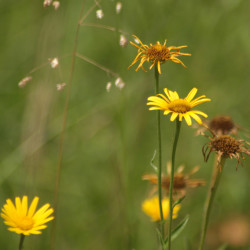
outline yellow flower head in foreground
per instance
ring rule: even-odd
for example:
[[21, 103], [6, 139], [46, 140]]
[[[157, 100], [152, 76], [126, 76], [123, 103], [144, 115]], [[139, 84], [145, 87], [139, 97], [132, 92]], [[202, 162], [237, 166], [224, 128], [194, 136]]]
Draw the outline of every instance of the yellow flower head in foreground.
[[207, 115], [206, 114], [200, 111], [196, 110], [192, 110], [192, 108], [200, 104], [205, 102], [210, 101], [210, 99], [203, 95], [193, 100], [193, 99], [197, 92], [197, 88], [193, 88], [189, 93], [184, 99], [181, 99], [176, 91], [173, 92], [165, 88], [164, 91], [166, 95], [165, 97], [163, 94], [159, 94], [156, 96], [152, 96], [148, 98], [149, 103], [148, 101], [147, 105], [153, 105], [153, 107], [150, 107], [149, 110], [163, 110], [165, 115], [172, 113], [170, 120], [174, 121], [178, 115], [179, 117], [179, 121], [182, 121], [183, 116], [189, 126], [192, 125], [191, 117], [195, 120], [200, 124], [202, 124], [202, 122], [199, 116], [198, 115], [204, 116], [206, 119]]
[[[159, 201], [158, 197], [156, 196], [153, 197], [145, 200], [142, 204], [142, 209], [147, 216], [151, 217], [152, 221], [159, 221], [161, 220], [160, 216]], [[168, 198], [164, 198], [162, 199], [163, 217], [165, 219], [167, 219], [169, 215], [169, 200]], [[175, 206], [173, 212], [173, 219], [177, 218], [179, 209], [180, 209], [181, 205], [179, 204]]]
[[8, 230], [14, 232], [18, 234], [28, 235], [33, 234], [41, 234], [40, 230], [48, 227], [44, 224], [55, 218], [53, 216], [49, 216], [53, 213], [53, 208], [49, 208], [51, 204], [46, 204], [39, 209], [39, 210], [35, 212], [39, 200], [38, 196], [34, 198], [28, 210], [28, 200], [27, 196], [23, 196], [22, 201], [19, 196], [15, 198], [15, 206], [10, 199], [6, 199], [6, 204], [3, 206], [1, 216], [4, 220], [4, 223], [9, 226]]
[[[141, 68], [146, 72], [145, 68], [143, 67], [143, 63], [146, 61], [152, 63], [149, 69], [153, 69], [151, 68], [156, 64], [159, 74], [161, 74], [161, 69], [160, 65], [165, 62], [170, 60], [176, 63], [179, 63], [186, 67], [183, 63], [182, 61], [177, 58], [178, 57], [182, 55], [190, 56], [192, 54], [186, 53], [182, 53], [181, 54], [180, 49], [187, 47], [186, 45], [177, 47], [175, 46], [166, 47], [166, 39], [163, 45], [158, 40], [155, 45], [151, 44], [150, 45], [150, 46], [143, 44], [137, 36], [133, 35], [135, 38], [140, 44], [140, 46], [132, 42], [130, 42], [131, 44], [137, 48], [138, 48], [138, 53], [131, 65], [130, 64], [129, 68], [133, 65], [138, 61], [140, 60], [139, 66], [136, 68], [136, 72], [139, 68]], [[170, 51], [173, 50], [175, 51]]]

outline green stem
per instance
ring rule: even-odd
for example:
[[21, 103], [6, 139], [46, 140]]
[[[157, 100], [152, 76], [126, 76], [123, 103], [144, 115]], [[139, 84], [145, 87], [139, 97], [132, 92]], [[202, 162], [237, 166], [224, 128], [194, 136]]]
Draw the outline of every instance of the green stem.
[[208, 192], [207, 199], [205, 205], [203, 223], [202, 228], [201, 232], [202, 231], [200, 243], [199, 250], [202, 250], [205, 242], [206, 235], [209, 219], [213, 203], [214, 198], [221, 178], [226, 158], [222, 157], [221, 160], [219, 168], [216, 160], [214, 167], [214, 172], [211, 180], [210, 187]]
[[22, 237], [20, 237], [19, 248], [17, 249], [21, 250], [23, 248], [23, 244], [25, 236], [26, 235], [21, 234], [20, 236]]
[[[160, 110], [158, 110], [157, 113], [157, 125], [158, 143], [158, 194], [160, 213], [160, 217], [161, 219], [160, 224], [160, 228], [163, 239], [164, 237], [164, 221], [162, 205], [162, 197], [161, 182], [162, 162], [162, 151], [161, 144], [162, 146], [161, 139], [161, 121]], [[155, 87], [155, 94], [158, 94], [159, 92], [159, 73], [156, 65], [155, 67], [155, 78], [156, 82]]]
[[180, 132], [181, 124], [181, 120], [180, 122], [177, 116], [176, 122], [176, 126], [175, 137], [173, 145], [172, 154], [171, 173], [170, 179], [169, 194], [169, 220], [168, 239], [168, 250], [172, 249], [171, 248], [171, 238], [172, 226], [173, 208], [173, 199], [172, 195], [173, 191], [174, 174], [175, 162], [175, 158], [176, 150]]

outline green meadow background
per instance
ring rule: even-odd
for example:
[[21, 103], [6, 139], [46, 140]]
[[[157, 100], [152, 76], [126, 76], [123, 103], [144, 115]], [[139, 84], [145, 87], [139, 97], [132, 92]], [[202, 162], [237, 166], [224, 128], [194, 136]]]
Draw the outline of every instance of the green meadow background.
[[[60, 183], [56, 233], [56, 250], [149, 250], [158, 249], [156, 226], [141, 210], [141, 203], [148, 196], [151, 186], [140, 178], [144, 173], [154, 173], [150, 163], [157, 146], [155, 112], [149, 112], [146, 103], [147, 97], [154, 94], [154, 72], [135, 71], [136, 66], [128, 69], [138, 50], [130, 45], [123, 49], [119, 44], [119, 33], [99, 28], [82, 26], [79, 35], [77, 52], [118, 73], [126, 84], [122, 91], [114, 86], [115, 78], [95, 66], [77, 58], [73, 76], [64, 146]], [[63, 91], [56, 91], [56, 83], [68, 82], [72, 58], [71, 57], [78, 19], [83, 0], [61, 1], [61, 7], [56, 12], [53, 7], [43, 8], [43, 1], [16, 0], [0, 1], [0, 102], [1, 121], [0, 126], [0, 202], [2, 207], [8, 197], [28, 195], [30, 200], [35, 196], [40, 196], [39, 206], [49, 202], [53, 207], [53, 201], [60, 133], [62, 126], [65, 102], [68, 84]], [[192, 53], [191, 57], [180, 57], [188, 68], [171, 62], [163, 63], [159, 89], [166, 87], [179, 93], [182, 98], [194, 87], [198, 87], [198, 95], [204, 94], [213, 100], [198, 107], [210, 117], [220, 114], [230, 115], [237, 124], [244, 128], [249, 127], [250, 37], [250, 0], [189, 1], [169, 0], [121, 1], [124, 7], [119, 15], [115, 12], [116, 1], [104, 0], [100, 4], [104, 14], [103, 20], [96, 19], [95, 8], [84, 22], [111, 26], [124, 31], [128, 39], [132, 40], [131, 34], [135, 34], [146, 44], [167, 40], [167, 46], [189, 45], [182, 51]], [[250, 178], [249, 159], [245, 159], [244, 168], [235, 169], [236, 160], [227, 161], [212, 212], [206, 249], [216, 249], [224, 243], [228, 243], [227, 250], [249, 249], [249, 241], [239, 240], [244, 233], [249, 235], [250, 207]], [[173, 250], [187, 250], [196, 249], [199, 241], [202, 213], [208, 186], [188, 190], [175, 225], [189, 213], [190, 219], [185, 229], [173, 243]], [[209, 182], [215, 155], [211, 154], [208, 163], [204, 163], [201, 148], [208, 140], [204, 137], [195, 135], [195, 129], [188, 126], [183, 122], [177, 153], [176, 165], [184, 164], [187, 173], [196, 165], [200, 165], [202, 169], [191, 178], [201, 178]], [[170, 159], [175, 126], [166, 115], [163, 120], [163, 169]], [[24, 249], [33, 250], [50, 249], [51, 221], [41, 235], [25, 237]], [[0, 250], [17, 249], [19, 238], [17, 234], [9, 232], [1, 219], [0, 228]], [[23, 88], [18, 88], [18, 83], [34, 67], [45, 65], [33, 74], [33, 79]], [[47, 58], [59, 57], [60, 69], [51, 69]], [[85, 0], [85, 15], [95, 1]], [[106, 85], [110, 80], [112, 84], [110, 92], [106, 92]], [[232, 244], [233, 234], [240, 243]], [[238, 132], [243, 139], [247, 139], [246, 133]]]

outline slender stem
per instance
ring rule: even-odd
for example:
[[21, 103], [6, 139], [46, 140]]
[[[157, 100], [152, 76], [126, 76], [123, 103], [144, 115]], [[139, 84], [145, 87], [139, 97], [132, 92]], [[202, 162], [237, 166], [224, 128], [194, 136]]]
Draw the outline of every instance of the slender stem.
[[22, 234], [20, 236], [19, 248], [17, 249], [21, 250], [23, 248], [23, 244], [25, 236], [26, 235]]
[[209, 219], [213, 203], [214, 198], [221, 178], [226, 158], [222, 157], [221, 159], [220, 166], [218, 169], [218, 164], [215, 160], [214, 171], [210, 184], [210, 187], [208, 193], [204, 209], [204, 214], [202, 228], [201, 233], [202, 231], [200, 243], [199, 250], [202, 250], [204, 246], [206, 235]]
[[[164, 221], [162, 205], [162, 197], [161, 182], [162, 162], [162, 151], [161, 144], [162, 146], [161, 139], [161, 121], [160, 110], [158, 110], [157, 113], [157, 125], [158, 143], [158, 194], [160, 213], [160, 217], [161, 219], [160, 224], [161, 222], [160, 228], [163, 239], [164, 237]], [[157, 68], [155, 65], [155, 78], [156, 82], [155, 89], [155, 94], [158, 94], [159, 92], [159, 73]]]
[[58, 199], [58, 195], [59, 191], [60, 181], [62, 162], [63, 150], [64, 142], [64, 138], [66, 126], [67, 118], [69, 103], [71, 89], [73, 76], [73, 71], [74, 73], [76, 55], [78, 40], [79, 31], [81, 26], [80, 27], [80, 22], [84, 9], [85, 4], [85, 0], [84, 0], [82, 6], [79, 19], [77, 25], [74, 43], [74, 46], [72, 56], [72, 60], [70, 73], [67, 92], [64, 110], [64, 114], [61, 133], [60, 138], [59, 147], [58, 158], [56, 174], [55, 188], [54, 195], [54, 214], [55, 218], [52, 223], [51, 238], [50, 245], [50, 249], [53, 250], [55, 247], [55, 243], [56, 223], [56, 219]]
[[181, 124], [181, 120], [180, 122], [177, 116], [176, 123], [176, 128], [175, 135], [172, 152], [172, 156], [171, 171], [170, 181], [169, 192], [169, 220], [168, 239], [168, 250], [172, 249], [171, 248], [171, 238], [172, 226], [173, 208], [173, 199], [172, 195], [173, 191], [174, 174], [175, 162], [175, 158], [176, 150], [180, 132]]

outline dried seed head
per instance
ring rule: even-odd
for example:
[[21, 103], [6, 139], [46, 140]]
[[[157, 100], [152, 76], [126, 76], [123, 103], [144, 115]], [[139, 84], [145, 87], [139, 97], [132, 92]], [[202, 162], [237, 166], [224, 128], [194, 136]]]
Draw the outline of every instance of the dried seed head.
[[96, 15], [97, 19], [102, 19], [104, 16], [103, 10], [101, 9], [100, 9], [96, 11]]
[[122, 7], [122, 3], [121, 2], [117, 2], [116, 5], [116, 12], [118, 15], [121, 11]]
[[123, 81], [120, 77], [118, 77], [115, 82], [115, 86], [119, 88], [119, 89], [123, 89], [125, 87], [125, 83]]
[[217, 116], [212, 119], [209, 124], [209, 128], [217, 134], [227, 134], [231, 132], [235, 127], [235, 125], [233, 121], [230, 116], [220, 115], [221, 116]]
[[20, 87], [21, 88], [25, 87], [28, 82], [32, 80], [32, 77], [30, 76], [28, 76], [24, 78], [18, 83], [19, 88]]
[[53, 0], [44, 0], [43, 5], [45, 7], [47, 7], [51, 5], [52, 1]]
[[59, 65], [59, 62], [57, 57], [51, 59], [50, 58], [48, 59], [50, 62], [51, 67], [54, 69]]
[[214, 138], [211, 143], [212, 147], [215, 150], [213, 151], [221, 152], [224, 157], [229, 157], [232, 155], [240, 152], [240, 142], [238, 141], [234, 138], [228, 135], [223, 135]]
[[234, 158], [237, 160], [236, 169], [237, 169], [239, 162], [242, 166], [243, 165], [241, 160], [243, 159], [244, 160], [245, 158], [243, 154], [250, 155], [250, 150], [245, 146], [246, 142], [242, 140], [237, 140], [234, 138], [228, 135], [223, 135], [217, 136], [219, 135], [213, 135], [213, 137], [209, 137], [210, 141], [203, 146], [202, 150], [205, 162], [206, 161], [207, 161], [212, 151], [216, 152], [218, 156], [217, 162], [217, 166], [219, 167], [221, 162], [221, 158], [228, 158], [232, 159]]
[[66, 84], [67, 83], [60, 83], [62, 84], [57, 84], [56, 87], [58, 91], [61, 91], [65, 88]]
[[107, 93], [108, 91], [109, 93], [112, 86], [112, 83], [110, 82], [108, 82], [106, 86]]
[[60, 2], [58, 1], [54, 1], [52, 4], [55, 10], [57, 10], [60, 6]]
[[128, 45], [128, 40], [124, 35], [120, 35], [120, 46], [124, 48], [125, 47]]

